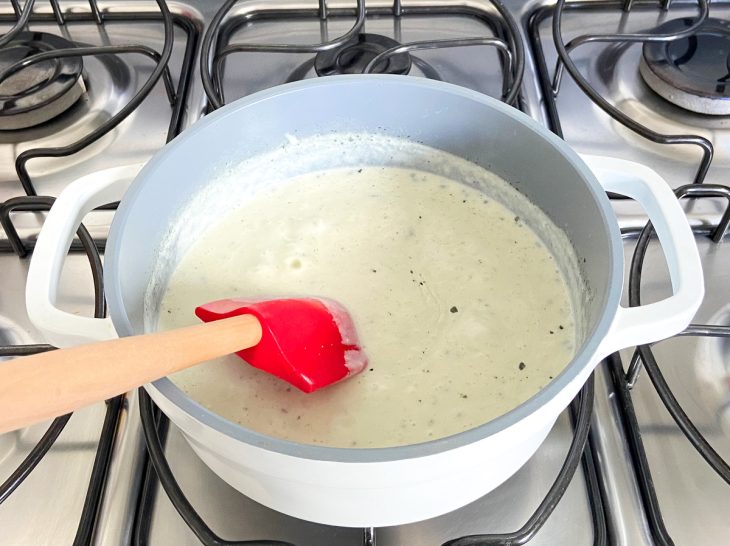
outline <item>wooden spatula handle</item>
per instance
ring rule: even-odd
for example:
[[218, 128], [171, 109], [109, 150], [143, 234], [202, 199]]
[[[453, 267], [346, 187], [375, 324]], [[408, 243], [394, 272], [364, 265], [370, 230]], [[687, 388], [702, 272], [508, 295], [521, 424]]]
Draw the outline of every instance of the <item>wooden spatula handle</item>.
[[259, 341], [262, 333], [259, 321], [250, 314], [233, 317], [180, 329], [101, 342], [14, 359], [0, 364], [0, 433], [15, 429], [73, 411], [83, 406], [118, 395], [147, 383], [196, 364], [256, 345]]

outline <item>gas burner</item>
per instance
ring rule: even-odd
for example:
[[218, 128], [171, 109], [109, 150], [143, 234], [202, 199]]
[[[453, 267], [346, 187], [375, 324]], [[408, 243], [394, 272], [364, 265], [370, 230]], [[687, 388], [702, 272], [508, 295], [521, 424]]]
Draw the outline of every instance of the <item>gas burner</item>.
[[[11, 130], [32, 127], [51, 120], [69, 109], [86, 91], [81, 73], [83, 68], [83, 63], [80, 57], [42, 61], [27, 67], [0, 82], [0, 130]], [[0, 49], [0, 72], [18, 62], [37, 53], [59, 49], [73, 48], [74, 44], [59, 36], [42, 32], [21, 32], [6, 46]]]
[[[336, 49], [319, 52], [314, 60], [314, 67], [317, 75], [324, 76], [338, 74], [360, 74], [371, 60], [381, 53], [392, 48], [400, 45], [396, 40], [383, 35], [368, 33], [362, 33]], [[411, 68], [412, 59], [408, 53], [401, 53], [393, 56], [379, 65], [376, 69], [378, 73], [401, 74], [408, 74]]]
[[[640, 64], [640, 71], [646, 83], [658, 94], [668, 101], [685, 109], [701, 114], [722, 115], [730, 115], [730, 22], [714, 18], [708, 18], [693, 36], [670, 42], [646, 42], [643, 47], [643, 54]], [[694, 19], [688, 18], [670, 20], [656, 29], [659, 33], [674, 33], [679, 32], [692, 25]]]

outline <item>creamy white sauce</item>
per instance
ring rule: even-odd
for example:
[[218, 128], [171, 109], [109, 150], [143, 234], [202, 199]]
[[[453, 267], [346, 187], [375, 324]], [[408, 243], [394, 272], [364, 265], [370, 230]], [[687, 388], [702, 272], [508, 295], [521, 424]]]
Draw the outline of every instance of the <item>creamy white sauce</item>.
[[432, 173], [392, 167], [365, 166], [312, 172], [255, 194], [197, 238], [188, 248], [168, 282], [159, 310], [159, 329], [167, 329], [195, 323], [194, 306], [228, 296], [320, 296], [335, 299], [349, 309], [370, 362], [364, 373], [309, 395], [230, 356], [173, 375], [172, 380], [196, 401], [226, 418], [258, 432], [303, 443], [344, 447], [381, 447], [423, 442], [456, 433], [489, 421], [524, 402], [561, 371], [574, 355], [576, 334], [571, 300], [563, 275], [541, 238], [529, 226], [550, 223], [545, 217], [522, 219], [511, 210], [537, 210], [502, 180], [493, 180], [514, 203], [508, 207], [480, 190]]

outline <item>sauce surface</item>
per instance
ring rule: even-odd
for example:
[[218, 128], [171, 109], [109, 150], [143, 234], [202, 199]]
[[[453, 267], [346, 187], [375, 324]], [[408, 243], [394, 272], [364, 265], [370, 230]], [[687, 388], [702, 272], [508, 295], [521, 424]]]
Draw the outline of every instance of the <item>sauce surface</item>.
[[370, 364], [360, 375], [308, 395], [232, 356], [200, 365], [170, 377], [186, 394], [214, 412], [253, 431], [302, 443], [340, 447], [383, 447], [424, 442], [467, 430], [509, 411], [536, 393], [565, 367], [575, 351], [575, 323], [568, 288], [554, 257], [524, 219], [480, 190], [432, 173], [393, 167], [366, 166], [319, 171], [294, 178], [283, 185], [253, 196], [201, 235], [186, 252], [170, 278], [159, 308], [159, 329], [195, 324], [194, 306], [216, 299], [239, 296], [322, 296], [340, 301], [352, 315]]

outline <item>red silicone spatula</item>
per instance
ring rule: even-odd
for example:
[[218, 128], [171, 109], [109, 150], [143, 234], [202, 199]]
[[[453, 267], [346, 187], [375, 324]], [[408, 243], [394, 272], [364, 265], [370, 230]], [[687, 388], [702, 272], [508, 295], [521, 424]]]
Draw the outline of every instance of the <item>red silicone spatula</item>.
[[313, 299], [280, 299], [272, 300], [226, 299], [215, 301], [195, 308], [196, 315], [206, 323], [241, 315], [251, 315], [257, 319], [262, 328], [261, 339], [255, 344], [235, 353], [251, 365], [280, 378], [308, 393], [336, 382], [362, 370], [368, 361], [360, 348], [354, 324], [346, 310], [334, 300]]
[[312, 392], [359, 372], [367, 365], [367, 359], [360, 347], [352, 320], [344, 308], [332, 300], [308, 298], [265, 300], [225, 299], [200, 306], [195, 311], [205, 324], [151, 334], [133, 336], [34, 355], [0, 363], [0, 433], [60, 415], [97, 401], [109, 398], [199, 363], [235, 352], [253, 366], [281, 378], [305, 392]]

